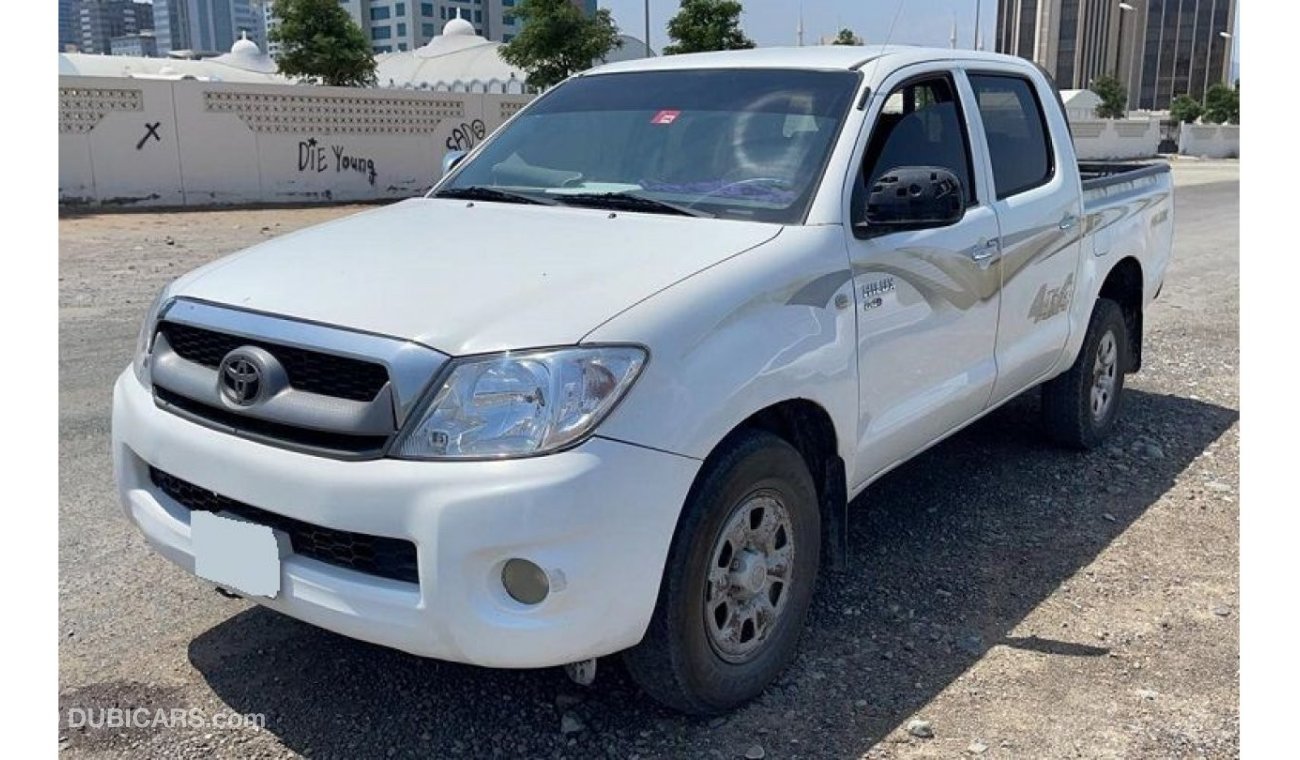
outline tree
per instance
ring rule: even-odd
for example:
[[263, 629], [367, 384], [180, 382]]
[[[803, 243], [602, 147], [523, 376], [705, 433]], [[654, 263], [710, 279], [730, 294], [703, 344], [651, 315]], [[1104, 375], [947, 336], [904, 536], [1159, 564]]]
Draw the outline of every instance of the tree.
[[736, 0], [681, 0], [680, 10], [669, 22], [668, 31], [675, 44], [666, 45], [663, 51], [665, 55], [723, 50], [755, 48], [755, 43], [745, 35], [739, 26], [739, 17], [743, 6]]
[[1170, 112], [1171, 118], [1180, 123], [1194, 123], [1203, 114], [1202, 104], [1188, 95], [1184, 94], [1175, 97], [1170, 106]]
[[280, 44], [276, 60], [281, 73], [309, 83], [337, 86], [365, 86], [375, 84], [376, 65], [367, 36], [336, 0], [276, 0], [275, 9], [278, 22], [268, 35], [269, 40]]
[[1222, 84], [1215, 84], [1209, 88], [1206, 94], [1204, 106], [1204, 120], [1211, 123], [1220, 124], [1227, 122], [1234, 124], [1239, 123], [1239, 91]]
[[850, 28], [842, 28], [832, 43], [834, 45], [848, 45], [846, 46], [860, 45], [863, 43], [862, 39], [855, 34]]
[[521, 0], [511, 14], [524, 24], [520, 33], [500, 49], [500, 55], [505, 61], [526, 71], [529, 86], [544, 90], [562, 81], [574, 73], [591, 67], [593, 62], [603, 58], [613, 49], [621, 46], [619, 31], [608, 8], [597, 10], [594, 16], [589, 18], [570, 0]]
[[1111, 76], [1103, 76], [1093, 80], [1090, 89], [1101, 98], [1101, 103], [1095, 108], [1095, 114], [1098, 118], [1109, 119], [1120, 119], [1125, 117], [1127, 113], [1127, 92], [1118, 80]]

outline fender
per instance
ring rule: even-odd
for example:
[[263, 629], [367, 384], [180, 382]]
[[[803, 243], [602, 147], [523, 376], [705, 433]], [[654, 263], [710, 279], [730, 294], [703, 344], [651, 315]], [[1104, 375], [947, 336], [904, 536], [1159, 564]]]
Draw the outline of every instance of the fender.
[[838, 225], [788, 227], [769, 242], [687, 278], [622, 312], [585, 336], [584, 342], [619, 342], [633, 339], [656, 347], [643, 376], [598, 431], [598, 435], [702, 459], [734, 428], [757, 411], [786, 400], [805, 399], [825, 408], [835, 427], [838, 455], [847, 463], [855, 462], [856, 431], [843, 427], [857, 419], [858, 383], [854, 298], [843, 231]]

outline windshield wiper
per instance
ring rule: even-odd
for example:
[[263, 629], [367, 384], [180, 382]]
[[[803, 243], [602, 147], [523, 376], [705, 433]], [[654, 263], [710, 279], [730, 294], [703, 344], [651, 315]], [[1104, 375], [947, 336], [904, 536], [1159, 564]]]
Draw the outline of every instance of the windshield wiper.
[[484, 186], [465, 186], [467, 187], [449, 188], [437, 191], [433, 197], [445, 198], [492, 201], [511, 203], [546, 205], [556, 205], [556, 201], [550, 198], [520, 192], [503, 190], [497, 188]]
[[603, 208], [673, 214], [704, 218], [715, 218], [714, 214], [677, 204], [640, 195], [634, 195], [624, 192], [610, 192], [606, 193], [580, 193], [576, 194], [558, 193], [553, 197], [562, 204], [596, 208]]

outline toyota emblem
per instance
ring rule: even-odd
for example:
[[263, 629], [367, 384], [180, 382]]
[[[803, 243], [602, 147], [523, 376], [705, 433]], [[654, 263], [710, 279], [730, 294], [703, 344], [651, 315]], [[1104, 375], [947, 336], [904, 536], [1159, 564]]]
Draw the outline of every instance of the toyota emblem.
[[236, 349], [224, 356], [218, 371], [221, 394], [229, 401], [240, 406], [250, 406], [259, 399], [264, 386], [263, 369], [252, 354], [241, 349]]

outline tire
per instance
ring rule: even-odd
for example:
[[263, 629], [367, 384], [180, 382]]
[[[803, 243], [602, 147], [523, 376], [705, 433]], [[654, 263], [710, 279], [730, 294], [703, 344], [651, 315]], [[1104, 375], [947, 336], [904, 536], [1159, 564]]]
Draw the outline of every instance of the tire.
[[1094, 307], [1080, 352], [1074, 364], [1068, 371], [1044, 384], [1042, 388], [1042, 419], [1047, 436], [1061, 445], [1081, 449], [1091, 449], [1100, 444], [1112, 431], [1121, 410], [1125, 375], [1130, 365], [1130, 345], [1122, 310], [1115, 301], [1099, 298]]
[[688, 714], [709, 715], [727, 711], [759, 695], [793, 659], [811, 600], [820, 559], [820, 517], [815, 484], [801, 455], [781, 438], [763, 431], [745, 431], [725, 443], [706, 463], [685, 504], [668, 555], [656, 608], [643, 641], [623, 654], [628, 671], [646, 693], [668, 707]]

